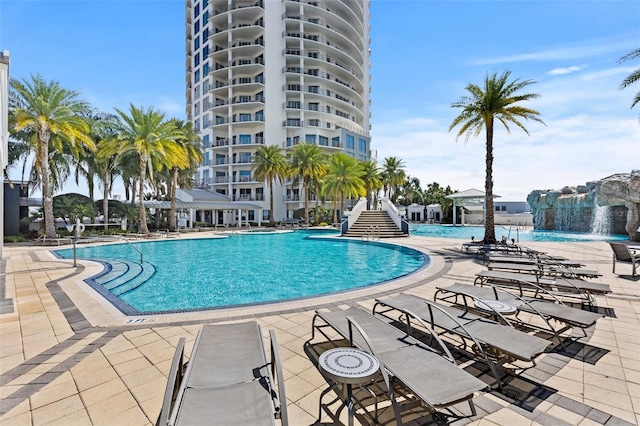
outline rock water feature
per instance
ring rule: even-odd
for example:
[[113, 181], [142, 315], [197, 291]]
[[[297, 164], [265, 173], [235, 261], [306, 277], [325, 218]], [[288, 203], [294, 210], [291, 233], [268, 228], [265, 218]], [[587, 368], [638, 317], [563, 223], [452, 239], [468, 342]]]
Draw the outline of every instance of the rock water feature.
[[571, 231], [602, 234], [628, 234], [631, 241], [640, 241], [640, 170], [634, 170], [630, 173], [621, 173], [574, 187], [566, 186], [560, 190], [534, 190], [528, 195], [527, 200], [532, 210], [535, 229], [544, 230], [552, 230]]

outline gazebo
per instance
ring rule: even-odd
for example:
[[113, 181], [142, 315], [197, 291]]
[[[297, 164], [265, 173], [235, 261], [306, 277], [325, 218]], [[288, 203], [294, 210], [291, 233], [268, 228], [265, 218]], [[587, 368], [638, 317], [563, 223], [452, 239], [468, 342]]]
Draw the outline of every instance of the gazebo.
[[[256, 204], [233, 201], [225, 195], [203, 189], [189, 189], [191, 190], [178, 189], [176, 193], [176, 200], [175, 205], [176, 211], [187, 210], [189, 227], [192, 228], [196, 218], [196, 211], [204, 212], [208, 210], [212, 211], [238, 211], [238, 226], [240, 226], [242, 221], [242, 210], [252, 210], [261, 211], [262, 207]], [[171, 201], [145, 201], [145, 208], [164, 209], [171, 209]], [[217, 223], [217, 219], [212, 214], [213, 224], [220, 225], [228, 225], [223, 217], [223, 223]], [[178, 218], [178, 227], [186, 227], [186, 217], [182, 221]], [[257, 213], [258, 226], [261, 226], [261, 214]]]
[[[456, 206], [462, 206], [461, 215], [461, 225], [465, 225], [464, 212], [464, 205], [482, 205], [485, 212], [485, 216], [486, 218], [485, 192], [472, 188], [470, 189], [445, 196], [445, 198], [452, 199], [453, 201], [453, 225], [456, 226]], [[499, 195], [494, 195], [494, 198], [499, 198]]]

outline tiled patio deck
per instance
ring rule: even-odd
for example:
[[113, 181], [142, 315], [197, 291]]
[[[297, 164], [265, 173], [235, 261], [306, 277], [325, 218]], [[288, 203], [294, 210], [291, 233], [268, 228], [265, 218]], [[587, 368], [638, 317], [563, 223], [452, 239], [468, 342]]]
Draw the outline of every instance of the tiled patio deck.
[[[475, 273], [486, 268], [473, 256], [462, 255], [459, 249], [461, 241], [413, 236], [396, 242], [420, 248], [432, 256], [431, 267], [395, 282], [338, 295], [238, 309], [126, 318], [81, 281], [101, 270], [100, 266], [80, 261], [75, 269], [70, 261], [55, 259], [46, 247], [4, 245], [4, 259], [0, 260], [0, 367], [0, 423], [10, 425], [145, 425], [154, 424], [158, 415], [171, 359], [179, 337], [187, 337], [186, 354], [190, 354], [196, 333], [203, 323], [257, 318], [265, 333], [270, 329], [276, 330], [285, 372], [290, 425], [310, 425], [316, 422], [319, 396], [326, 383], [305, 354], [303, 344], [310, 336], [311, 322], [315, 309], [334, 309], [351, 305], [372, 306], [375, 297], [405, 291], [431, 298], [437, 284], [444, 285], [458, 281], [471, 282]], [[586, 243], [526, 243], [527, 246], [580, 261], [603, 274], [599, 281], [610, 285], [614, 293], [597, 297], [598, 306], [608, 312], [584, 338], [564, 351], [558, 350], [540, 356], [536, 366], [515, 377], [501, 395], [496, 391], [481, 393], [474, 399], [479, 413], [474, 418], [447, 419], [455, 424], [548, 425], [640, 424], [640, 280], [611, 274], [611, 248], [604, 242]], [[617, 272], [630, 273], [630, 268], [620, 265]], [[443, 424], [443, 418], [433, 418], [433, 424]]]

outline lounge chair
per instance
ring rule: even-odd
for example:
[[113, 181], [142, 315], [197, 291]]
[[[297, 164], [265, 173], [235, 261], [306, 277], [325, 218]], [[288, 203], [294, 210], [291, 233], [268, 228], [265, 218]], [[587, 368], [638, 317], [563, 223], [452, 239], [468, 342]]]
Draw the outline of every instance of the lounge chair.
[[[267, 361], [261, 330], [256, 321], [241, 323], [213, 325], [205, 325], [198, 333], [190, 359], [185, 370], [183, 362], [184, 340], [179, 342], [172, 365], [161, 411], [157, 425], [186, 425], [210, 423], [213, 419], [218, 424], [231, 424], [254, 425], [276, 424], [276, 419], [280, 419], [282, 425], [288, 424], [284, 383], [275, 333], [270, 329], [271, 351], [271, 361]], [[277, 392], [274, 378], [274, 374], [277, 379]]]
[[505, 261], [500, 261], [496, 262], [488, 262], [486, 267], [490, 270], [501, 270], [509, 272], [524, 272], [540, 276], [548, 276], [570, 278], [596, 278], [602, 275], [596, 271], [577, 268], [571, 268], [555, 263], [542, 262], [530, 263], [520, 263]]
[[[396, 421], [400, 423], [402, 407], [392, 390], [399, 384], [407, 390], [402, 406], [415, 406], [416, 401], [430, 410], [438, 410], [467, 400], [473, 416], [477, 413], [472, 400], [474, 393], [488, 388], [486, 384], [457, 366], [453, 357], [444, 343], [431, 329], [418, 318], [414, 317], [434, 338], [443, 352], [440, 353], [390, 324], [360, 308], [351, 308], [341, 311], [328, 312], [316, 311], [312, 324], [312, 335], [307, 344], [314, 340], [317, 332], [332, 342], [332, 337], [323, 330], [331, 328], [354, 346], [367, 351], [377, 358], [390, 377], [390, 396], [396, 417]], [[358, 334], [352, 333], [352, 324], [362, 331]]]
[[520, 296], [529, 295], [536, 297], [543, 297], [550, 294], [555, 298], [560, 298], [567, 301], [581, 303], [591, 307], [596, 305], [593, 295], [598, 295], [610, 293], [612, 289], [606, 284], [589, 282], [583, 280], [558, 277], [539, 276], [532, 274], [502, 271], [489, 270], [476, 273], [475, 284], [490, 284], [505, 287], [517, 291]]
[[417, 315], [435, 331], [441, 330], [447, 334], [462, 339], [462, 349], [477, 354], [476, 358], [486, 363], [490, 368], [501, 390], [502, 382], [495, 367], [517, 360], [529, 362], [535, 365], [535, 358], [541, 354], [552, 344], [548, 341], [516, 329], [507, 321], [500, 323], [472, 313], [467, 310], [430, 301], [414, 295], [405, 293], [382, 299], [377, 299], [373, 309], [374, 316], [377, 312], [385, 316], [392, 311], [398, 311], [402, 313], [409, 333], [411, 333], [411, 313]]
[[[591, 327], [604, 315], [567, 306], [559, 300], [550, 295], [548, 300], [532, 297], [526, 297], [518, 295], [492, 285], [481, 286], [461, 283], [456, 283], [445, 287], [437, 286], [434, 300], [445, 300], [463, 306], [465, 310], [474, 310], [474, 301], [478, 300], [482, 301], [491, 300], [503, 302], [516, 308], [516, 314], [512, 322], [517, 320], [519, 325], [552, 333], [560, 345], [564, 345], [561, 334], [572, 328], [580, 328], [586, 338], [586, 329]], [[519, 314], [523, 312], [534, 315], [542, 320], [543, 326], [519, 320]], [[561, 323], [563, 327], [558, 329], [553, 322]], [[500, 316], [500, 312], [492, 312], [490, 316]]]
[[640, 254], [636, 253], [630, 249], [626, 244], [622, 243], [608, 242], [613, 252], [613, 274], [615, 271], [616, 263], [625, 263], [631, 265], [632, 269], [632, 277], [636, 277], [636, 272], [640, 263]]
[[498, 263], [516, 264], [537, 265], [541, 266], [544, 265], [551, 265], [572, 268], [579, 268], [585, 266], [582, 263], [570, 260], [561, 260], [532, 257], [528, 257], [517, 255], [490, 255], [485, 257], [485, 264]]

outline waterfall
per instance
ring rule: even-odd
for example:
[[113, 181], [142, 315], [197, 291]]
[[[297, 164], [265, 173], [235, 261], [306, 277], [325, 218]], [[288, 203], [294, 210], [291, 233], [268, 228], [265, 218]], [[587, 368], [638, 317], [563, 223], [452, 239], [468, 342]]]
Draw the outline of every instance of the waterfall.
[[601, 235], [610, 235], [612, 226], [611, 219], [611, 210], [610, 206], [599, 206], [594, 200], [594, 205], [591, 228], [591, 233]]

